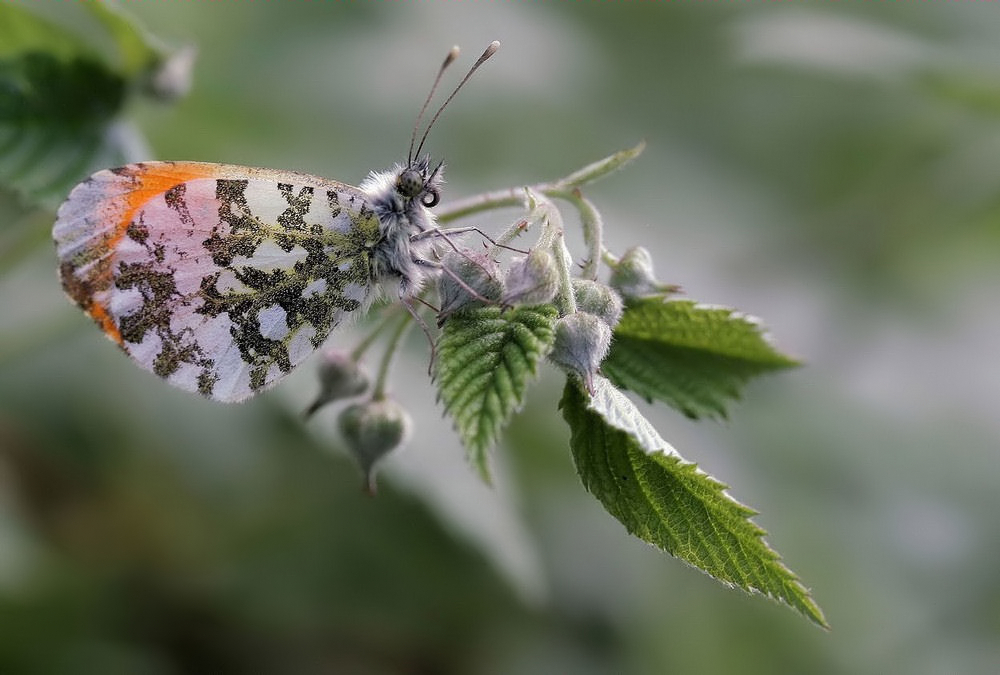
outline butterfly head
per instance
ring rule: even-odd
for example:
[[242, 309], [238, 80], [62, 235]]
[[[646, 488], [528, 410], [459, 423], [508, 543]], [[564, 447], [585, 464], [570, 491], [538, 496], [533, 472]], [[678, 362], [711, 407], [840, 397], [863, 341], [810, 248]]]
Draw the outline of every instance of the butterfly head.
[[425, 156], [421, 157], [421, 153], [430, 131], [445, 108], [475, 71], [496, 52], [500, 45], [499, 41], [493, 41], [487, 48], [439, 108], [427, 125], [418, 144], [417, 137], [421, 121], [446, 69], [457, 58], [459, 50], [457, 46], [451, 49], [439, 69], [426, 99], [416, 119], [411, 137], [406, 166], [397, 171], [393, 188], [396, 196], [403, 199], [407, 205], [411, 205], [416, 201], [427, 209], [437, 205], [440, 199], [440, 186], [443, 181], [441, 162], [432, 168], [429, 157]]
[[425, 207], [430, 208], [438, 204], [440, 199], [440, 187], [443, 181], [442, 168], [442, 163], [438, 163], [435, 167], [431, 168], [430, 160], [427, 156], [413, 161], [396, 175], [395, 191], [406, 200], [417, 200]]

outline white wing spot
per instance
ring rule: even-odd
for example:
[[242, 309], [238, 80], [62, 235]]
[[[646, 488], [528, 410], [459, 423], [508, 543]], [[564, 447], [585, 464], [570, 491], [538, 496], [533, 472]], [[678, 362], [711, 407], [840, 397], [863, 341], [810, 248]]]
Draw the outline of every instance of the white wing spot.
[[285, 251], [273, 239], [264, 239], [256, 248], [252, 256], [248, 257], [238, 256], [233, 259], [233, 266], [246, 265], [262, 271], [268, 271], [276, 269], [292, 270], [296, 262], [303, 260], [308, 256], [306, 250], [298, 246], [294, 247], [291, 251]]
[[320, 278], [314, 280], [308, 284], [302, 292], [302, 296], [304, 297], [312, 295], [322, 295], [327, 289], [327, 282], [325, 278]]
[[218, 279], [216, 283], [216, 288], [221, 294], [225, 294], [230, 291], [243, 292], [247, 290], [246, 286], [238, 280], [233, 270], [226, 268], [220, 270]]
[[343, 293], [344, 297], [364, 304], [368, 298], [372, 290], [370, 286], [366, 285], [360, 285], [352, 282], [345, 287]]
[[117, 289], [114, 293], [110, 294], [109, 308], [112, 315], [116, 317], [123, 317], [141, 309], [145, 300], [141, 292], [138, 288], [129, 288], [127, 289]]
[[156, 358], [163, 348], [163, 344], [159, 335], [154, 331], [147, 331], [143, 337], [142, 342], [137, 344], [133, 343], [127, 343], [127, 350], [130, 356], [142, 365], [148, 370], [152, 371]]
[[283, 340], [288, 334], [289, 330], [287, 322], [287, 315], [284, 309], [277, 305], [273, 305], [262, 309], [258, 317], [260, 324], [260, 333], [265, 338], [273, 340]]

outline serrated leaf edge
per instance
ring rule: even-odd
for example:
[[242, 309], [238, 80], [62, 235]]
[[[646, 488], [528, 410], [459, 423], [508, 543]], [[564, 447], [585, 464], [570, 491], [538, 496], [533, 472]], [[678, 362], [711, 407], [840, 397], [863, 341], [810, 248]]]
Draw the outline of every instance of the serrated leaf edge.
[[[467, 330], [468, 340], [457, 341], [458, 333], [443, 333], [440, 344], [437, 376], [438, 398], [444, 405], [445, 413], [449, 414], [473, 464], [478, 468], [483, 479], [490, 482], [485, 456], [509, 418], [523, 407], [528, 382], [537, 376], [539, 363], [544, 359], [554, 335], [551, 325], [555, 314], [548, 323], [528, 307], [516, 308], [515, 321], [510, 314], [488, 315], [501, 311], [497, 308], [485, 307], [450, 317], [450, 321], [469, 320], [462, 328]], [[491, 357], [476, 368], [465, 367], [442, 371], [449, 360], [475, 364], [477, 355], [485, 354]], [[522, 371], [522, 386], [518, 387], [514, 369]], [[548, 330], [544, 336], [537, 334], [547, 326]], [[459, 394], [449, 398], [448, 391]], [[536, 358], [529, 357], [537, 352]]]
[[[728, 493], [728, 486], [704, 471], [695, 463], [687, 461], [653, 429], [648, 445], [632, 431], [632, 427], [652, 426], [620, 391], [617, 396], [607, 391], [617, 389], [602, 376], [594, 381], [595, 394], [602, 389], [600, 401], [610, 401], [625, 408], [610, 418], [603, 410], [605, 403], [594, 404], [594, 397], [590, 397], [579, 382], [570, 382], [569, 386], [576, 387], [587, 402], [587, 409], [595, 413], [611, 427], [629, 435], [646, 455], [652, 455], [657, 463], [664, 460], [675, 463], [680, 472], [689, 471], [704, 477], [718, 494], [730, 503], [749, 528], [749, 533], [763, 549], [761, 553], [781, 570], [780, 586], [798, 591], [786, 598], [768, 591], [756, 572], [753, 576], [759, 583], [743, 585], [736, 581], [721, 578], [660, 546], [638, 532], [634, 534], [689, 566], [709, 576], [730, 588], [735, 588], [775, 600], [798, 611], [822, 628], [830, 629], [823, 613], [797, 575], [785, 565], [780, 555], [766, 540], [767, 531], [751, 520], [758, 512], [734, 498]], [[651, 492], [648, 483], [630, 460], [631, 471], [637, 483], [641, 483], [643, 500], [651, 511], [659, 514], [663, 511], [645, 495]], [[704, 547], [716, 563], [719, 559], [712, 548]], [[583, 480], [585, 487], [592, 492], [589, 482]], [[611, 514], [618, 518], [614, 511], [604, 505]], [[663, 456], [657, 461], [656, 455]], [[799, 602], [790, 602], [790, 598]]]

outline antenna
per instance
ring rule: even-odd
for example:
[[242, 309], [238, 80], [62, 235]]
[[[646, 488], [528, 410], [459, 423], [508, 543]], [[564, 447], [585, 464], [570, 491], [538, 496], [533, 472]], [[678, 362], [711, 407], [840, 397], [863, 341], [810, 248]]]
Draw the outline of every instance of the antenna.
[[[493, 41], [486, 49], [444, 102], [438, 109], [427, 126], [414, 154], [412, 150], [412, 140], [411, 144], [411, 152], [409, 157], [410, 163], [415, 156], [419, 156], [425, 142], [431, 129], [445, 108], [470, 78], [475, 71], [499, 49], [500, 41]], [[434, 85], [436, 87], [445, 66], [449, 65], [457, 54], [457, 46], [449, 53]], [[430, 101], [430, 95], [421, 112], [421, 117]], [[416, 135], [416, 127], [415, 125], [413, 139]], [[434, 90], [432, 87], [432, 95]]]
[[440, 67], [429, 92], [416, 118], [409, 148], [407, 164], [411, 164], [413, 159], [413, 150], [419, 125], [446, 69], [451, 65], [458, 56], [460, 51], [457, 45], [451, 48]]

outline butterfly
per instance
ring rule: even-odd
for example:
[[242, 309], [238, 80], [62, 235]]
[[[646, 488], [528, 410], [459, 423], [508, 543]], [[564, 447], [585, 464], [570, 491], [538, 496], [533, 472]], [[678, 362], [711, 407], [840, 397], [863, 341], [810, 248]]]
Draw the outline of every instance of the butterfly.
[[297, 172], [198, 162], [150, 161], [99, 171], [74, 187], [58, 211], [53, 231], [63, 289], [137, 364], [182, 389], [224, 402], [242, 401], [278, 381], [317, 349], [344, 318], [366, 312], [385, 279], [399, 279], [398, 293], [407, 308], [439, 266], [431, 256], [435, 236], [441, 235], [431, 210], [439, 201], [443, 169], [421, 153], [426, 137], [441, 112], [476, 69], [500, 47], [494, 41], [435, 113], [414, 153], [417, 129], [444, 71], [458, 54], [454, 47], [442, 65], [415, 124], [407, 161], [385, 171], [373, 171], [358, 187]]

